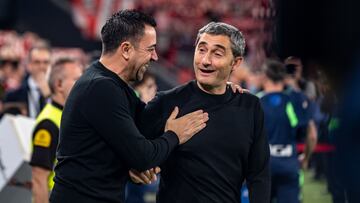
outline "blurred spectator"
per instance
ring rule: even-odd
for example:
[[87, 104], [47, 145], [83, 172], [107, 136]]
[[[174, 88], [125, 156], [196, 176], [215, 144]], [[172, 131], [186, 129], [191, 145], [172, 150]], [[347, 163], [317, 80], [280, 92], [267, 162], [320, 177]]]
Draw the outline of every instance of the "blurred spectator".
[[142, 80], [140, 81], [135, 82], [132, 85], [139, 97], [144, 103], [148, 103], [150, 101], [154, 98], [157, 91], [157, 87], [154, 75], [153, 75], [149, 72], [145, 72], [145, 73]]
[[32, 184], [33, 198], [35, 203], [44, 203], [48, 202], [49, 194], [54, 184], [53, 180], [54, 174], [53, 169], [55, 161], [55, 156], [58, 140], [61, 116], [63, 107], [72, 87], [77, 79], [82, 75], [82, 66], [74, 60], [69, 58], [61, 58], [55, 62], [52, 68], [48, 82], [51, 90], [51, 101], [46, 105], [37, 118], [33, 133], [33, 151], [31, 161], [30, 163], [32, 167]]
[[316, 99], [316, 91], [315, 84], [312, 82], [303, 78], [303, 64], [300, 58], [292, 56], [289, 57], [285, 59], [285, 63], [287, 67], [288, 74], [292, 75], [294, 80], [291, 80], [287, 79], [287, 83], [294, 89], [297, 91], [303, 91], [304, 93], [309, 99], [314, 100]]
[[302, 86], [305, 87], [307, 83], [302, 77], [302, 66], [301, 59], [294, 57], [290, 57], [285, 60], [286, 74], [285, 81], [286, 87], [286, 91], [290, 96], [294, 102], [295, 106], [301, 107], [296, 109], [298, 114], [304, 119], [305, 125], [300, 126], [297, 131], [297, 137], [299, 142], [304, 142], [306, 143], [304, 151], [304, 156], [300, 156], [302, 167], [303, 169], [307, 169], [310, 156], [314, 149], [317, 142], [317, 128], [314, 119], [314, 113], [317, 105], [314, 100], [310, 100], [303, 92]]
[[49, 47], [45, 46], [39, 46], [31, 49], [28, 55], [27, 68], [28, 74], [23, 81], [21, 87], [15, 90], [8, 92], [5, 96], [4, 103], [14, 102], [18, 102], [25, 103], [27, 106], [28, 114], [31, 118], [35, 118], [43, 107], [44, 107], [46, 98], [50, 96], [50, 89], [47, 83], [46, 74], [50, 66], [51, 60], [51, 51]]
[[11, 46], [2, 46], [0, 50], [0, 84], [4, 90], [14, 89], [18, 87], [20, 85], [23, 74], [21, 70], [20, 69], [20, 56], [15, 52]]
[[296, 148], [296, 130], [300, 124], [299, 123], [300, 117], [296, 113], [295, 109], [297, 108], [289, 95], [284, 92], [284, 87], [285, 67], [281, 62], [275, 61], [268, 61], [263, 65], [264, 76], [265, 74], [263, 86], [264, 91], [259, 93], [260, 101], [264, 110], [264, 117], [265, 129], [269, 139], [271, 160], [270, 158], [271, 172], [271, 192], [272, 202], [283, 203], [298, 203], [300, 190], [299, 185], [299, 165]]

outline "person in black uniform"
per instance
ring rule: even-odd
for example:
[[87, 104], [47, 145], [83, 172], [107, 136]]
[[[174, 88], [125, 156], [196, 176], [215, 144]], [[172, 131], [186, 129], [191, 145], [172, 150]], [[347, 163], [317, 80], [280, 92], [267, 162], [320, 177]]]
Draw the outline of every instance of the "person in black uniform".
[[[161, 174], [159, 191], [157, 197], [157, 202], [162, 203], [205, 203], [234, 203], [240, 201], [240, 189], [245, 179], [250, 192], [250, 202], [255, 203], [270, 202], [269, 147], [267, 138], [264, 132], [264, 116], [259, 100], [256, 96], [249, 94], [235, 94], [226, 85], [231, 72], [242, 63], [245, 44], [243, 36], [238, 29], [228, 24], [211, 22], [199, 30], [195, 48], [194, 65], [196, 80], [168, 91], [158, 93], [154, 100], [148, 103], [144, 111], [140, 124], [140, 129], [147, 137], [152, 138], [159, 137], [165, 127], [166, 119], [176, 105], [180, 107], [179, 116], [200, 108], [208, 112], [210, 119], [207, 123], [207, 127], [191, 140], [183, 145], [179, 146], [161, 166]], [[131, 171], [131, 176], [134, 181], [144, 183], [141, 174]]]
[[63, 112], [61, 123], [59, 144], [57, 154], [58, 163], [55, 168], [55, 184], [50, 197], [50, 201], [55, 203], [62, 202], [124, 202], [124, 188], [128, 178], [128, 171], [132, 168], [140, 171], [157, 166], [166, 160], [175, 147], [185, 142], [206, 126], [207, 116], [201, 109], [176, 119], [179, 109], [176, 107], [170, 116], [160, 137], [153, 140], [147, 140], [137, 129], [136, 124], [145, 105], [128, 85], [130, 81], [141, 80], [150, 62], [158, 59], [155, 49], [156, 41], [155, 20], [151, 17], [140, 12], [132, 10], [123, 10], [116, 13], [106, 22], [101, 31], [103, 50], [99, 61], [93, 63], [76, 83], [71, 91]]
[[55, 154], [57, 146], [61, 116], [64, 104], [74, 83], [82, 75], [82, 66], [74, 60], [69, 58], [59, 58], [52, 67], [49, 78], [49, 86], [52, 93], [51, 96], [51, 103], [46, 104], [44, 108], [36, 119], [36, 125], [33, 132], [33, 151], [30, 163], [32, 167], [32, 184], [33, 198], [35, 203], [44, 203], [49, 201], [49, 194], [54, 184], [52, 179], [54, 175], [53, 170], [55, 159]]

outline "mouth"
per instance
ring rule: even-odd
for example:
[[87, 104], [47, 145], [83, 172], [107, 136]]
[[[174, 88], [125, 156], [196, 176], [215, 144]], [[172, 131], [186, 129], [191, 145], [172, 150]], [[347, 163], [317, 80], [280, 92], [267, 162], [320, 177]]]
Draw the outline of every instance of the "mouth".
[[215, 70], [203, 69], [199, 68], [200, 72], [207, 74], [211, 74], [211, 73], [215, 72]]

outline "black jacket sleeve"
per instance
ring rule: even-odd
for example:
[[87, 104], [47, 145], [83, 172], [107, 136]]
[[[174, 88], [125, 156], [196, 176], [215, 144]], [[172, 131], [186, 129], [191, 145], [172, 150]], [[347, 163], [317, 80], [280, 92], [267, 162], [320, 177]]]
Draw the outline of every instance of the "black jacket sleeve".
[[[36, 126], [33, 133], [33, 140], [32, 142], [33, 146], [33, 150], [30, 165], [35, 166], [41, 167], [48, 170], [53, 170], [54, 162], [55, 162], [56, 150], [58, 143], [58, 139], [59, 129], [54, 123], [49, 120], [44, 120], [39, 123]], [[47, 135], [41, 135], [45, 133]]]
[[251, 203], [266, 203], [270, 202], [270, 182], [269, 159], [269, 146], [267, 138], [264, 127], [264, 114], [261, 106], [258, 100], [255, 106], [254, 127], [254, 139], [251, 147], [250, 152], [248, 159], [248, 166], [246, 178], [247, 184], [249, 191], [249, 198]]
[[154, 139], [159, 137], [163, 134], [165, 127], [167, 118], [162, 117], [164, 116], [162, 100], [163, 102], [163, 94], [162, 92], [158, 92], [154, 99], [149, 102], [148, 103], [143, 111], [142, 111], [139, 123], [138, 125], [139, 129], [144, 136], [149, 139]]
[[110, 146], [119, 157], [127, 162], [130, 167], [135, 169], [141, 171], [160, 165], [169, 155], [173, 149], [177, 146], [179, 141], [175, 133], [170, 131], [167, 132], [162, 136], [154, 140], [147, 140], [139, 131], [136, 126], [133, 118], [130, 113], [130, 105], [129, 100], [126, 95], [125, 90], [116, 85], [115, 81], [104, 79], [98, 79], [93, 85], [89, 87], [86, 102], [81, 111], [84, 116], [88, 121], [104, 139], [106, 143]]

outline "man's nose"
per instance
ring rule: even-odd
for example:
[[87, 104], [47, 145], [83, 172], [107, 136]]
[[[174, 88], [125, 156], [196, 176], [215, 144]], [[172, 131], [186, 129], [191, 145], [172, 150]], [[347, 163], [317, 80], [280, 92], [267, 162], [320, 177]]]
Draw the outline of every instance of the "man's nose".
[[211, 64], [210, 55], [211, 54], [207, 53], [203, 56], [201, 63], [202, 62], [203, 65], [206, 66]]
[[151, 60], [156, 61], [158, 60], [158, 56], [156, 50], [154, 50], [151, 54]]

